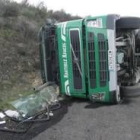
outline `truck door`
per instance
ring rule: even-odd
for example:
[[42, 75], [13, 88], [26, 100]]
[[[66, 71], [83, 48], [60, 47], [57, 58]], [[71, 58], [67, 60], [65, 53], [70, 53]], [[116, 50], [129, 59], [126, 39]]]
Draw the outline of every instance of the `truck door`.
[[109, 100], [109, 87], [108, 80], [109, 82], [108, 71], [108, 45], [107, 32], [106, 28], [103, 27], [102, 19], [98, 18], [97, 19], [93, 19], [87, 20], [85, 24], [86, 24], [85, 28], [86, 32], [86, 46], [87, 58], [86, 56], [87, 62], [87, 71], [88, 87], [89, 97], [95, 100], [106, 101], [104, 100]]

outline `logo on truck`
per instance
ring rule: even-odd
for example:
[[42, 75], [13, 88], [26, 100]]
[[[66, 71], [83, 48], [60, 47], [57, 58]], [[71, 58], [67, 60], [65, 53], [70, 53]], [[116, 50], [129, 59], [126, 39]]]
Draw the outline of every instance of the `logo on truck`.
[[62, 57], [63, 61], [64, 75], [64, 82], [65, 90], [66, 94], [70, 96], [70, 92], [69, 81], [69, 77], [68, 68], [67, 55], [66, 40], [66, 24], [68, 23], [65, 22], [63, 24], [62, 22], [61, 31], [62, 47]]

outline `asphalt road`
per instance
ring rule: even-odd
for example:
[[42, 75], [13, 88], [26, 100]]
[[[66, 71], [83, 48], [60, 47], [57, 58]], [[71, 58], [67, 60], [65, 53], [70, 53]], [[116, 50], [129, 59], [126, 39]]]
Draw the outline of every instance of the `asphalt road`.
[[88, 101], [90, 100], [76, 99], [72, 99], [65, 101], [62, 102], [62, 108], [54, 112], [54, 116], [52, 117], [50, 121], [45, 122], [41, 123], [36, 123], [31, 127], [27, 133], [23, 134], [16, 134], [4, 132], [0, 132], [0, 140], [56, 140], [140, 140], [140, 97], [138, 98], [128, 99], [124, 101], [125, 102], [119, 105], [106, 105], [94, 103], [94, 104]]
[[123, 102], [125, 103], [118, 105], [109, 105], [93, 104], [85, 100], [78, 99], [70, 100], [67, 105], [67, 111], [66, 111], [64, 116], [56, 124], [51, 126], [43, 132], [37, 136], [32, 140], [140, 140], [140, 97], [138, 98], [128, 99]]

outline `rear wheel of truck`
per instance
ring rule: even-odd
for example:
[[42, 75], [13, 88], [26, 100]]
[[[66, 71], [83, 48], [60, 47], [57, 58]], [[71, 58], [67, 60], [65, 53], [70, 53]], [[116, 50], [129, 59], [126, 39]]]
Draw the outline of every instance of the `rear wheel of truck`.
[[121, 91], [124, 97], [136, 97], [140, 96], [140, 82], [139, 84], [132, 86], [127, 86], [121, 87]]

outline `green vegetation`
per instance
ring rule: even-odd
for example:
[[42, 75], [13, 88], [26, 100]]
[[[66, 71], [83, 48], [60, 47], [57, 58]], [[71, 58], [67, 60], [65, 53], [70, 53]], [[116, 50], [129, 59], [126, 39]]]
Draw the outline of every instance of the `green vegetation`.
[[72, 16], [68, 14], [63, 10], [59, 11], [48, 10], [42, 2], [36, 6], [30, 5], [27, 0], [23, 0], [20, 4], [10, 0], [0, 0], [0, 108], [6, 108], [8, 102], [17, 98], [33, 93], [32, 87], [42, 84], [40, 73], [40, 66], [38, 42], [38, 32], [41, 26], [46, 23], [47, 19], [51, 19], [51, 21], [56, 22], [65, 21], [68, 20], [77, 19], [81, 18], [77, 16]]

